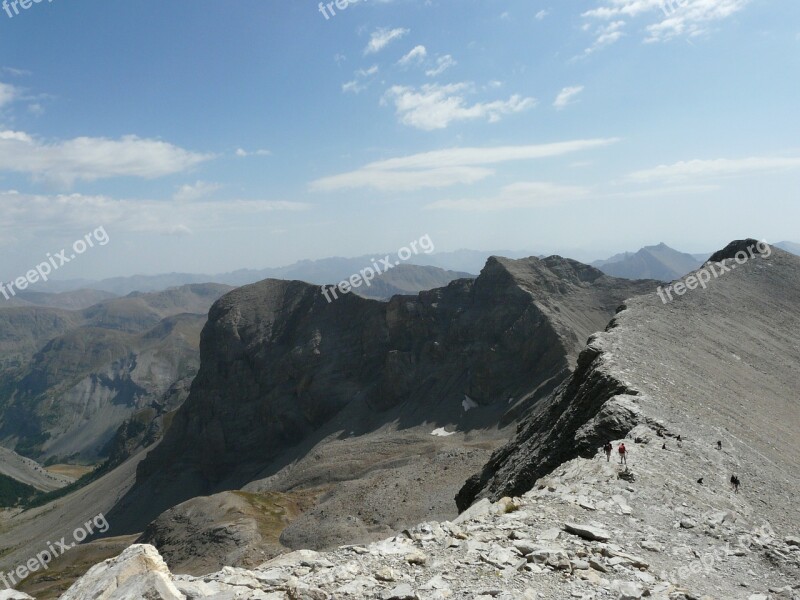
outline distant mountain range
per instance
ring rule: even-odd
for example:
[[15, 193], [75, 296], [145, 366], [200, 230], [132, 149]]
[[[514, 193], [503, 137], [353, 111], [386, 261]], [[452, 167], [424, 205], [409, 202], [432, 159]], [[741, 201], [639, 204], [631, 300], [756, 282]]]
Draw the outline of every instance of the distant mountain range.
[[[150, 294], [135, 293], [123, 298], [113, 298], [76, 311], [37, 306], [8, 307], [0, 310], [0, 443], [26, 456], [44, 459], [96, 461], [123, 422], [137, 412], [148, 410], [154, 413], [145, 420], [148, 424], [159, 412], [173, 409], [171, 398], [179, 404], [188, 392], [188, 386], [199, 367], [200, 333], [207, 320], [207, 313], [214, 301], [233, 288], [217, 284], [198, 284]], [[174, 392], [178, 385], [187, 388], [182, 397]]]
[[[288, 266], [260, 269], [243, 269], [219, 274], [171, 273], [110, 278], [101, 280], [77, 279], [39, 283], [36, 291], [23, 292], [0, 306], [44, 306], [74, 310], [79, 310], [111, 297], [128, 295], [133, 292], [158, 292], [173, 287], [210, 282], [237, 287], [268, 279], [297, 280], [319, 285], [335, 284], [368, 267], [381, 255], [377, 254], [350, 258], [337, 257], [299, 261]], [[369, 287], [363, 286], [353, 292], [364, 297], [386, 300], [397, 294], [412, 294], [446, 285], [455, 279], [477, 277], [491, 255], [515, 259], [544, 255], [528, 251], [513, 251], [501, 250], [483, 251], [462, 249], [457, 251], [414, 255], [407, 261], [377, 277]], [[663, 281], [672, 281], [699, 267], [707, 260], [711, 253], [695, 254], [684, 253], [663, 244], [645, 247], [636, 252], [623, 252], [606, 259], [593, 261], [591, 265], [612, 276], [631, 279], [655, 279]], [[787, 241], [773, 245], [794, 254], [800, 255], [800, 244]]]
[[[380, 259], [384, 255], [376, 254], [350, 258], [334, 257], [315, 260], [303, 260], [287, 266], [261, 269], [243, 269], [225, 273], [209, 274], [173, 273], [112, 278], [100, 280], [79, 279], [55, 281], [37, 284], [40, 292], [59, 293], [81, 290], [96, 290], [119, 296], [123, 296], [135, 291], [142, 292], [152, 292], [185, 285], [211, 282], [238, 287], [271, 278], [287, 280], [298, 280], [318, 285], [335, 284], [371, 265], [375, 259]], [[414, 255], [407, 261], [376, 278], [372, 285], [381, 289], [378, 294], [366, 287], [356, 291], [363, 296], [386, 299], [396, 294], [413, 293], [442, 286], [457, 278], [477, 276], [490, 256], [502, 256], [512, 258], [523, 258], [534, 254], [529, 252], [497, 250], [491, 251], [460, 250], [452, 252]], [[31, 294], [17, 296], [24, 300], [23, 304], [43, 305]], [[415, 282], [424, 282], [424, 287], [416, 286]], [[410, 266], [418, 267], [415, 271], [409, 270]]]
[[786, 251], [796, 255], [800, 256], [800, 244], [794, 242], [786, 241], [782, 241], [774, 245]]
[[[662, 243], [655, 246], [647, 246], [636, 252], [626, 252], [615, 255], [607, 259], [595, 261], [591, 264], [605, 273], [612, 276], [631, 279], [643, 279], [648, 278], [669, 282], [680, 278], [703, 265], [709, 258], [712, 253], [694, 254], [682, 253]], [[800, 244], [784, 241], [773, 245], [796, 255], [800, 255]]]
[[7, 307], [14, 307], [35, 306], [68, 310], [81, 310], [117, 296], [116, 294], [104, 291], [92, 289], [79, 289], [55, 293], [40, 291], [23, 291], [8, 299], [0, 297], [0, 308]]

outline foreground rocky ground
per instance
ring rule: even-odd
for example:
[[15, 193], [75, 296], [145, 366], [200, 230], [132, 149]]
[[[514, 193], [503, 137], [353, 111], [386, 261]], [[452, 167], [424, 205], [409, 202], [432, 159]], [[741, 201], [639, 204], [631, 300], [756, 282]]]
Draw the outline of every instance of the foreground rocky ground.
[[[685, 481], [665, 482], [664, 473], [680, 470], [684, 455], [723, 453], [699, 440], [678, 440], [641, 426], [625, 441], [632, 450], [628, 469], [602, 457], [571, 460], [520, 498], [505, 498], [495, 503], [483, 499], [452, 522], [427, 522], [369, 546], [344, 546], [327, 554], [303, 550], [284, 555], [251, 570], [228, 567], [207, 576], [172, 575], [154, 547], [134, 544], [118, 557], [97, 565], [62, 596], [62, 600], [82, 600], [86, 598], [192, 600], [201, 598], [281, 600], [320, 599], [431, 600], [449, 598], [518, 600], [610, 599], [731, 600], [800, 599], [800, 538], [797, 531], [774, 531], [769, 523], [759, 521], [749, 494], [732, 492], [722, 479], [712, 478], [684, 492]], [[653, 512], [670, 524], [654, 528]]]

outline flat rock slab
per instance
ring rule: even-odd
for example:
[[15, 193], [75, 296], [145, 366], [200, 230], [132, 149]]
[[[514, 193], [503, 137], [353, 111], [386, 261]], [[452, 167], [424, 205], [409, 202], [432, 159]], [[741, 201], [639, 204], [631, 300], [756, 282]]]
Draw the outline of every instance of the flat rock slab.
[[417, 600], [418, 597], [409, 584], [404, 583], [386, 592], [382, 596], [383, 600]]
[[610, 534], [604, 530], [597, 527], [586, 525], [582, 525], [568, 522], [564, 524], [564, 530], [567, 532], [587, 540], [604, 542], [610, 540]]

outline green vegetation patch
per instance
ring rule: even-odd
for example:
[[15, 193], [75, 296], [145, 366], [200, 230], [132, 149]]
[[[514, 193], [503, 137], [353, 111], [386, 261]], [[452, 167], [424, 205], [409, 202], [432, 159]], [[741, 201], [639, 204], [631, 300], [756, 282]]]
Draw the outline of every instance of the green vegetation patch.
[[15, 507], [28, 502], [40, 493], [37, 489], [29, 485], [25, 484], [5, 475], [0, 474], [0, 507], [4, 508]]

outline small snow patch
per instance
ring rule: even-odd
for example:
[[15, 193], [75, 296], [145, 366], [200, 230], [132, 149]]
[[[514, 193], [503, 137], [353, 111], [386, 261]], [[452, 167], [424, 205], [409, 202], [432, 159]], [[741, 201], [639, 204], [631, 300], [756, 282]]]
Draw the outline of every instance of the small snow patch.
[[463, 411], [467, 412], [472, 409], [478, 408], [480, 406], [476, 402], [469, 397], [470, 396], [465, 395], [462, 403]]
[[446, 431], [445, 427], [441, 427], [441, 428], [436, 429], [431, 432], [431, 435], [442, 437], [447, 437], [455, 434], [457, 432], [450, 432]]

